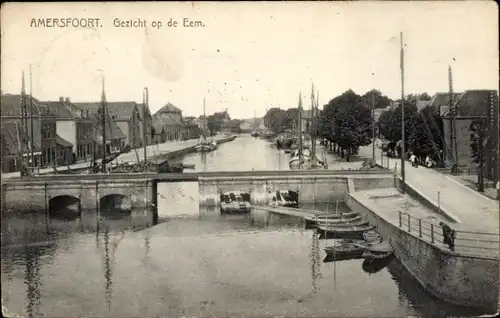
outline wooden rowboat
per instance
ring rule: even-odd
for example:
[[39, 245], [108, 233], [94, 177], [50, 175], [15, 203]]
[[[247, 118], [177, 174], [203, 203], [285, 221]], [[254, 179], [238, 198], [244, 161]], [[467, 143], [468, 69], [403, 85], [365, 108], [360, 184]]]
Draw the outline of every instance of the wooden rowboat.
[[342, 219], [325, 219], [319, 220], [315, 223], [319, 226], [330, 226], [328, 225], [335, 226], [336, 224], [340, 224], [355, 223], [361, 221], [361, 216], [359, 216], [355, 217]]
[[[307, 221], [311, 221], [313, 222], [325, 220], [330, 220], [346, 218], [350, 218], [359, 216], [359, 214], [355, 212], [345, 212], [347, 213], [331, 214], [327, 214], [315, 216], [306, 216], [305, 219]], [[296, 209], [300, 211], [302, 210], [300, 209]]]
[[356, 226], [349, 225], [345, 227], [331, 227], [317, 226], [317, 230], [320, 235], [319, 239], [324, 238], [328, 239], [333, 238], [362, 238], [362, 234], [367, 230], [374, 228], [368, 225]]
[[366, 259], [368, 261], [373, 261], [377, 259], [383, 259], [388, 257], [392, 255], [393, 254], [393, 250], [391, 246], [388, 242], [385, 241], [378, 244], [372, 245], [367, 246], [365, 251], [363, 252], [362, 257]]

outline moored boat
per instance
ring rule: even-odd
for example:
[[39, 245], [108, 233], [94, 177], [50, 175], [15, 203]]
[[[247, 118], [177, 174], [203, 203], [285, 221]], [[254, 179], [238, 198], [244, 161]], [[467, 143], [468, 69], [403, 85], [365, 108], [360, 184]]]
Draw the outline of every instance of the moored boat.
[[250, 200], [250, 194], [242, 191], [229, 191], [220, 194], [220, 209], [221, 213], [243, 213], [250, 212], [251, 207]]
[[326, 255], [331, 255], [335, 257], [345, 257], [347, 256], [361, 258], [365, 248], [358, 244], [353, 240], [345, 239], [337, 239], [333, 241], [333, 245], [324, 248], [324, 251], [328, 254]]
[[328, 239], [333, 238], [362, 238], [363, 232], [374, 227], [367, 225], [363, 225], [361, 226], [334, 227], [318, 226], [317, 230], [320, 235], [320, 238], [324, 238]]
[[391, 246], [388, 242], [384, 241], [383, 242], [373, 245], [368, 245], [363, 253], [362, 257], [366, 259], [369, 263], [370, 262], [376, 259], [383, 259], [388, 257], [392, 255], [393, 254], [393, 250]]
[[296, 191], [284, 190], [277, 190], [274, 195], [273, 195], [269, 204], [269, 205], [273, 206], [298, 208], [298, 194]]
[[374, 242], [379, 243], [382, 241], [382, 237], [378, 232], [373, 229], [372, 229], [365, 231], [363, 234], [363, 239], [368, 242]]

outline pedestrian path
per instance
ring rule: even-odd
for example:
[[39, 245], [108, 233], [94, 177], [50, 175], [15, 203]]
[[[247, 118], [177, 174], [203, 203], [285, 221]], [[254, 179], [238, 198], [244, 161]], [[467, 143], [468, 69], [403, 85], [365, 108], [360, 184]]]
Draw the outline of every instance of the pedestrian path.
[[[445, 217], [426, 207], [421, 203], [407, 195], [401, 193], [397, 190], [393, 188], [386, 188], [361, 191], [357, 191], [351, 194], [359, 203], [367, 206], [386, 221], [406, 231], [414, 234], [442, 248], [448, 249], [449, 248], [443, 241], [442, 230], [439, 224], [441, 222], [450, 223]], [[451, 226], [457, 233], [455, 243], [456, 245], [455, 252], [499, 258], [499, 243], [498, 236], [480, 234], [484, 229], [475, 233], [471, 233], [470, 226], [466, 223], [456, 223]], [[433, 225], [433, 234], [430, 228], [431, 224]], [[418, 219], [422, 220], [419, 225]]]
[[[490, 232], [499, 233], [499, 202], [486, 197], [452, 180], [447, 176], [437, 171], [423, 167], [413, 168], [409, 162], [405, 165], [405, 175], [406, 181], [411, 187], [431, 200], [431, 202], [438, 203], [438, 197], [441, 208], [446, 211], [457, 217], [462, 224], [472, 231]], [[372, 148], [370, 146], [360, 148], [359, 153], [360, 156], [370, 158], [372, 157]], [[389, 158], [390, 168], [397, 167], [398, 174], [400, 172], [400, 159]], [[376, 151], [377, 161], [381, 162], [380, 151]]]

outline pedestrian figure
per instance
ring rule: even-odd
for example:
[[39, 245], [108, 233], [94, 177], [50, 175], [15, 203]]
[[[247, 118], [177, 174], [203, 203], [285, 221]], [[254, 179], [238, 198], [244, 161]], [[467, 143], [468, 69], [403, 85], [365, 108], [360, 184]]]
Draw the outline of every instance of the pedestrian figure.
[[496, 186], [497, 196], [497, 200], [499, 200], [500, 202], [500, 181], [497, 181]]
[[425, 160], [425, 163], [428, 168], [431, 168], [432, 166], [432, 161], [428, 155]]
[[455, 230], [451, 229], [448, 225], [443, 222], [441, 222], [438, 224], [442, 227], [443, 235], [443, 243], [448, 245], [451, 251], [452, 251], [456, 250], [454, 249], [455, 245], [454, 242], [456, 235], [456, 234]]
[[416, 158], [415, 154], [411, 153], [410, 157], [410, 161], [412, 165], [412, 167], [416, 167], [417, 166], [416, 162]]

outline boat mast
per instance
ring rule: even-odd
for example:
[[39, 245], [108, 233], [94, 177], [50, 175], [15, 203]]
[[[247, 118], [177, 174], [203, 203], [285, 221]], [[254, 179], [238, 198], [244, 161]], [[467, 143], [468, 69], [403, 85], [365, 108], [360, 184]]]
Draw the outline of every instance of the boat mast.
[[105, 80], [103, 76], [102, 83], [102, 95], [101, 100], [102, 112], [102, 120], [103, 134], [102, 132], [103, 141], [102, 162], [101, 161], [102, 169], [102, 173], [106, 173], [106, 165], [105, 161], [106, 157], [106, 107], [105, 86]]
[[312, 84], [311, 99], [311, 122], [310, 127], [311, 147], [311, 158], [313, 166], [314, 166], [316, 162], [315, 159], [315, 149], [316, 151], [315, 142], [315, 106], [316, 102], [314, 94], [314, 83]]
[[31, 162], [30, 166], [34, 166], [34, 133], [33, 114], [33, 101], [32, 82], [32, 72], [31, 63], [30, 66], [30, 114], [30, 139], [31, 141], [30, 145], [31, 157]]
[[205, 98], [204, 96], [203, 101], [203, 133], [202, 131], [203, 140], [207, 139], [206, 138], [205, 134], [207, 127], [207, 122], [205, 110], [206, 105]]
[[301, 92], [299, 92], [299, 96], [298, 115], [298, 120], [299, 138], [299, 160], [302, 156], [303, 149], [302, 130], [302, 108], [303, 110], [302, 103]]
[[146, 127], [147, 129], [146, 120], [146, 109], [148, 106], [148, 101], [149, 97], [148, 88], [146, 87], [144, 88], [143, 97], [143, 115], [142, 113], [143, 119], [143, 131], [144, 159], [144, 164], [146, 167], [147, 157], [147, 136]]

